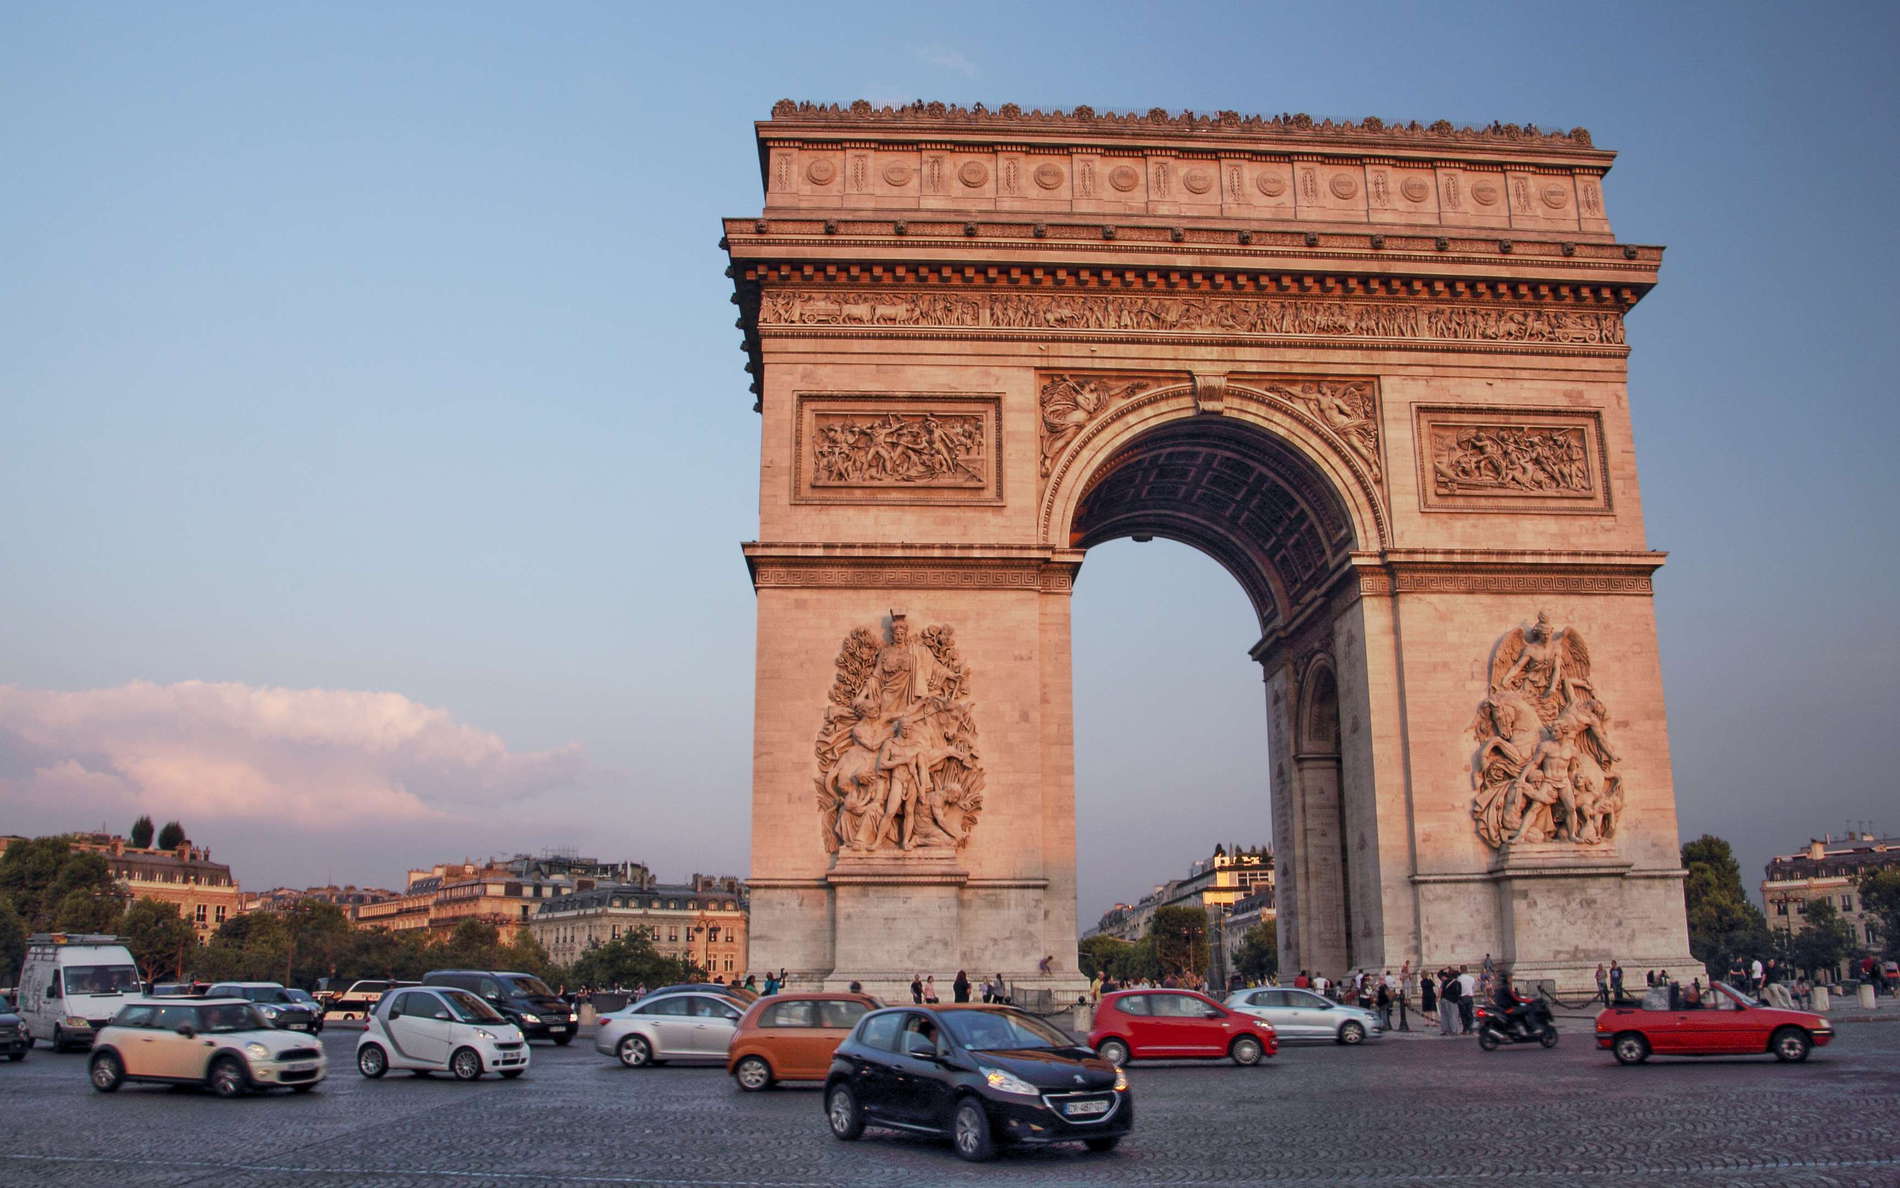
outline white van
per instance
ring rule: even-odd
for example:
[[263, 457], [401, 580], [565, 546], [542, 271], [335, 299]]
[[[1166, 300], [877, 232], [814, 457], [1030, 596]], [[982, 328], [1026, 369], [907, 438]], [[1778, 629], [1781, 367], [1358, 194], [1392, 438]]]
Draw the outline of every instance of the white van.
[[18, 1012], [34, 1040], [49, 1042], [56, 1052], [67, 1047], [89, 1047], [98, 1031], [104, 1028], [127, 1002], [141, 997], [143, 988], [135, 961], [122, 940], [116, 936], [55, 933], [30, 935], [18, 986]]

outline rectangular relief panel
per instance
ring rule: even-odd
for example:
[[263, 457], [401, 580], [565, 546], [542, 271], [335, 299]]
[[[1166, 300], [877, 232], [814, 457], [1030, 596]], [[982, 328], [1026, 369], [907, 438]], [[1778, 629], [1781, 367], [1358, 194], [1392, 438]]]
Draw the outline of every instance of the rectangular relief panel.
[[1000, 395], [860, 394], [799, 394], [795, 433], [792, 501], [796, 503], [915, 504], [924, 503], [1001, 504]]
[[1420, 499], [1423, 510], [1608, 514], [1612, 509], [1601, 419], [1598, 412], [1516, 407], [1414, 406]]

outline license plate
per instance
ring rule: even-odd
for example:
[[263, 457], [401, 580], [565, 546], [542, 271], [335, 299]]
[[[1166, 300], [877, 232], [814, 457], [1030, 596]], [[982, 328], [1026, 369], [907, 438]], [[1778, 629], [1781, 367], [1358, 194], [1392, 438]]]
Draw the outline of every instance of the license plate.
[[564, 1025], [550, 1027], [549, 1029], [551, 1033], [564, 1033], [569, 1029]]
[[294, 1072], [301, 1072], [314, 1071], [317, 1065], [311, 1061], [304, 1063], [296, 1063], [287, 1066], [287, 1071]]
[[1088, 1101], [1066, 1104], [1064, 1113], [1068, 1116], [1088, 1116], [1106, 1113], [1109, 1107], [1109, 1103], [1104, 1101]]

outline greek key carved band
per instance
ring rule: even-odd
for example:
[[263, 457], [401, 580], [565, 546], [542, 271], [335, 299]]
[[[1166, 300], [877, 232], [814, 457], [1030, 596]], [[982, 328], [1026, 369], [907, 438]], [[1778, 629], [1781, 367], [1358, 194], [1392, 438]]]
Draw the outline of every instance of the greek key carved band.
[[1011, 589], [1065, 592], [1072, 588], [1072, 574], [1065, 568], [986, 568], [864, 565], [760, 566], [754, 573], [754, 588]]

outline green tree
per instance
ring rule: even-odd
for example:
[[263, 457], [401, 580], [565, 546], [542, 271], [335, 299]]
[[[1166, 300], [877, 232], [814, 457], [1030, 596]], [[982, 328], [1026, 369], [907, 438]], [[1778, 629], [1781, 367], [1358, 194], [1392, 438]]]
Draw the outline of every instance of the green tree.
[[157, 840], [157, 848], [163, 850], [173, 850], [187, 842], [187, 836], [180, 822], [175, 820], [166, 823], [160, 831]]
[[1888, 960], [1900, 960], [1900, 867], [1867, 872], [1862, 878], [1858, 887], [1864, 909], [1878, 915], [1880, 938], [1884, 946], [1883, 955]]
[[24, 962], [26, 930], [20, 917], [6, 897], [0, 895], [0, 978], [11, 984], [16, 984]]
[[495, 924], [481, 920], [470, 919], [459, 922], [445, 939], [437, 946], [435, 955], [443, 967], [492, 970], [502, 968], [499, 929]]
[[694, 969], [689, 963], [660, 954], [645, 936], [637, 932], [630, 933], [589, 948], [573, 965], [569, 972], [569, 981], [576, 986], [631, 988], [642, 985], [653, 987], [691, 979]]
[[1154, 955], [1164, 975], [1198, 980], [1203, 977], [1208, 965], [1207, 924], [1204, 912], [1198, 908], [1181, 906], [1164, 906], [1156, 909], [1150, 919], [1147, 937], [1152, 942]]
[[125, 939], [144, 978], [149, 982], [178, 978], [183, 974], [187, 957], [197, 946], [196, 932], [191, 923], [184, 919], [176, 904], [142, 899], [127, 907], [117, 931]]
[[149, 848], [152, 843], [155, 827], [150, 815], [141, 815], [133, 824], [128, 834], [128, 841], [134, 848]]
[[1681, 859], [1686, 872], [1684, 890], [1691, 951], [1717, 978], [1724, 976], [1733, 963], [1766, 956], [1773, 948], [1764, 916], [1747, 898], [1740, 879], [1740, 868], [1727, 841], [1707, 834], [1682, 846]]
[[1851, 926], [1841, 918], [1830, 900], [1823, 898], [1808, 902], [1803, 929], [1793, 938], [1792, 957], [1797, 967], [1814, 976], [1817, 971], [1824, 971], [1830, 978], [1837, 973], [1839, 964], [1856, 949], [1855, 938]]
[[1261, 981], [1278, 971], [1277, 933], [1277, 920], [1264, 920], [1257, 923], [1243, 935], [1234, 962], [1236, 972], [1249, 981]]
[[1124, 964], [1134, 947], [1131, 942], [1105, 934], [1097, 934], [1082, 939], [1078, 945], [1078, 965], [1084, 975], [1091, 978], [1100, 975], [1107, 977], [1115, 976], [1115, 971], [1119, 965]]
[[9, 900], [28, 932], [41, 932], [64, 928], [98, 931], [112, 927], [123, 907], [123, 896], [102, 855], [75, 850], [64, 835], [31, 839], [11, 845], [0, 857], [0, 895]]

